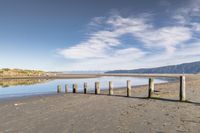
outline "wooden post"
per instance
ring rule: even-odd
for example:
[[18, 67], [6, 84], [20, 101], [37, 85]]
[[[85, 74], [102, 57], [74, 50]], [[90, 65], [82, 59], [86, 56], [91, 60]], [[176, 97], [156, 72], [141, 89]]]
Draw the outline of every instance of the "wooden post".
[[152, 98], [151, 97], [154, 92], [154, 79], [153, 78], [149, 78], [149, 83], [148, 94], [148, 98]]
[[78, 85], [77, 84], [73, 84], [73, 93], [77, 93], [78, 87]]
[[65, 86], [65, 93], [68, 93], [68, 88], [69, 88], [67, 83]]
[[100, 83], [99, 82], [95, 82], [95, 94], [100, 94]]
[[180, 76], [180, 92], [179, 97], [180, 95], [180, 101], [186, 101], [186, 93], [185, 80], [185, 76]]
[[61, 85], [58, 85], [57, 88], [57, 93], [61, 93]]
[[87, 92], [87, 83], [85, 81], [84, 86], [84, 94], [88, 93]]
[[130, 97], [131, 95], [131, 81], [129, 80], [127, 80], [127, 97]]
[[111, 81], [109, 81], [109, 95], [113, 95], [113, 82]]

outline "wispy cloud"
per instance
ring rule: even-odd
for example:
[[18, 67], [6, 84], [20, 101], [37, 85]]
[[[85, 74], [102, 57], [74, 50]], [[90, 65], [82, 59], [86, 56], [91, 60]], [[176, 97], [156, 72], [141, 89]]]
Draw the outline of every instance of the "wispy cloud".
[[199, 29], [199, 25], [200, 9], [200, 1], [198, 0], [191, 0], [187, 2], [187, 4], [182, 7], [177, 9], [174, 14], [173, 17], [177, 23], [178, 23], [182, 25], [189, 26], [193, 27], [194, 31], [195, 29], [197, 30]]
[[[199, 6], [194, 5], [192, 2], [190, 6], [195, 6], [191, 10], [189, 7], [177, 9], [177, 12], [169, 19], [173, 20], [174, 19], [178, 21], [171, 25], [167, 25], [160, 27], [156, 26], [155, 20], [151, 21], [146, 16], [138, 17], [131, 16], [129, 17], [123, 17], [117, 14], [107, 17], [104, 16], [95, 18], [90, 22], [89, 26], [98, 26], [102, 29], [94, 32], [90, 33], [88, 39], [73, 46], [59, 51], [59, 54], [63, 56], [67, 59], [75, 60], [71, 63], [66, 66], [75, 70], [97, 70], [120, 69], [128, 69], [140, 67], [147, 67], [159, 65], [164, 65], [172, 63], [178, 63], [182, 61], [186, 61], [185, 59], [190, 56], [190, 60], [195, 60], [196, 57], [200, 55], [198, 53], [200, 46], [198, 39], [194, 42], [190, 42], [193, 38], [193, 32], [200, 32], [200, 26], [199, 22], [194, 22], [191, 17], [197, 17], [200, 10]], [[123, 43], [121, 38], [125, 36], [130, 34], [135, 41], [131, 42], [132, 44]], [[151, 62], [151, 64], [146, 64], [147, 62]], [[191, 59], [191, 56], [195, 57]]]

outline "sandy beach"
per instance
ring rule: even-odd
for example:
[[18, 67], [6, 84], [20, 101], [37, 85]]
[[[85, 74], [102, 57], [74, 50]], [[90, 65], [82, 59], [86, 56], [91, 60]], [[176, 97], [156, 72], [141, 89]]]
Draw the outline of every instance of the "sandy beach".
[[114, 95], [112, 96], [107, 95], [109, 91], [104, 91], [99, 95], [94, 95], [93, 93], [87, 94], [80, 94], [82, 93], [74, 94], [71, 93], [67, 94], [58, 94], [34, 96], [0, 101], [0, 133], [75, 133], [117, 133], [115, 132], [124, 133], [164, 133], [189, 132], [196, 133], [200, 132], [200, 75], [186, 75], [186, 94], [187, 102], [179, 102], [179, 82], [156, 84], [155, 87], [156, 92], [151, 99], [147, 99], [147, 86], [143, 86], [133, 87], [131, 97], [126, 97], [126, 88], [114, 89]]

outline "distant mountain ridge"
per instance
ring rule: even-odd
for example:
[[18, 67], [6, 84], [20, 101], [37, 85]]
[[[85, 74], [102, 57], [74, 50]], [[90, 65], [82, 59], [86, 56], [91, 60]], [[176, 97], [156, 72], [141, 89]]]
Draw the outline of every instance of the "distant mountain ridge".
[[129, 70], [118, 70], [108, 71], [105, 73], [135, 73], [144, 74], [146, 73], [151, 74], [155, 74], [153, 73], [158, 74], [166, 73], [173, 74], [184, 74], [182, 73], [189, 74], [193, 74], [200, 73], [200, 61], [196, 61], [198, 62], [185, 63], [176, 65], [162, 66], [164, 67], [148, 68], [135, 69]]

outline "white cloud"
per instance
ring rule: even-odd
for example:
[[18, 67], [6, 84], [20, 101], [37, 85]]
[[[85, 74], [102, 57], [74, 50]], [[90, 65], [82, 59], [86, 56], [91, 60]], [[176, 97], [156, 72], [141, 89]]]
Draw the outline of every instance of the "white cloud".
[[179, 24], [188, 25], [190, 25], [196, 21], [194, 18], [199, 18], [200, 16], [200, 1], [198, 0], [191, 0], [187, 1], [187, 5], [186, 3], [183, 7], [177, 9], [175, 12], [173, 18], [177, 21], [175, 22], [179, 22]]
[[192, 43], [190, 44], [184, 44], [185, 46], [180, 48], [174, 52], [173, 56], [170, 57], [166, 56], [166, 53], [160, 52], [153, 54], [155, 53], [149, 53], [152, 55], [147, 56], [143, 56], [147, 54], [147, 53], [143, 51], [141, 51], [137, 49], [132, 48], [128, 49], [120, 50], [113, 55], [109, 56], [105, 59], [101, 58], [102, 59], [79, 60], [78, 62], [74, 62], [67, 65], [66, 68], [70, 70], [73, 68], [73, 70], [78, 70], [82, 69], [83, 70], [103, 70], [124, 69], [132, 69], [139, 68], [154, 67], [177, 64], [181, 63], [186, 62], [198, 61], [200, 57], [200, 52], [199, 54], [200, 48], [200, 43]]
[[172, 57], [166, 57], [164, 53], [160, 53], [158, 57], [158, 55], [150, 56], [148, 59], [147, 57], [145, 61], [147, 64], [151, 64], [148, 67], [162, 66], [167, 65], [172, 65], [186, 62], [199, 61], [200, 55], [200, 42], [197, 42], [193, 43], [183, 44], [184, 46], [179, 48], [176, 52], [175, 51]]
[[172, 18], [176, 20], [177, 23], [178, 21], [178, 23], [183, 25], [187, 23], [187, 21], [188, 21], [186, 17], [183, 17], [185, 16], [180, 13], [176, 13], [178, 14], [175, 14]]
[[192, 26], [194, 31], [200, 32], [200, 23], [193, 23], [191, 24]]
[[[110, 53], [110, 49], [113, 49], [113, 47], [118, 47], [116, 46], [122, 45], [119, 38], [121, 36], [128, 33], [130, 33], [133, 31], [129, 31], [129, 28], [133, 28], [131, 29], [136, 32], [139, 31], [144, 30], [145, 25], [143, 21], [142, 20], [133, 18], [134, 19], [124, 18], [118, 16], [116, 21], [118, 22], [114, 23], [112, 23], [112, 21], [114, 22], [114, 17], [109, 18], [105, 23], [106, 23], [113, 27], [111, 30], [101, 30], [91, 34], [89, 38], [85, 41], [72, 47], [65, 49], [59, 51], [59, 53], [65, 57], [65, 58], [78, 59], [104, 58], [108, 58], [108, 56], [118, 54], [120, 50], [112, 51], [114, 52]], [[138, 49], [137, 49], [138, 51], [140, 50]]]
[[168, 51], [170, 55], [175, 49], [175, 46], [178, 44], [183, 43], [183, 42], [188, 40], [191, 39], [191, 33], [189, 29], [184, 27], [177, 26], [174, 26], [170, 27], [165, 27], [157, 29], [158, 30], [153, 29], [147, 30], [143, 32], [137, 33], [134, 34], [149, 47], [164, 47], [166, 50], [167, 53]]
[[99, 26], [97, 25], [102, 24], [105, 18], [106, 17], [94, 17], [96, 18], [92, 18], [91, 23], [90, 21], [89, 26]]
[[95, 58], [89, 59], [85, 59], [79, 60], [76, 62], [71, 63], [66, 66], [66, 68], [76, 70], [81, 70], [79, 69], [86, 70], [112, 70], [114, 66], [115, 69], [130, 68], [134, 68], [138, 65], [140, 65], [136, 61], [144, 56], [145, 52], [142, 51], [134, 48], [126, 48], [128, 49], [119, 50], [113, 54], [109, 55], [108, 54], [106, 58], [93, 59]]
[[[123, 17], [118, 15], [114, 15], [109, 17], [100, 17], [94, 18], [90, 24], [90, 26], [99, 26], [101, 30], [93, 32], [89, 35], [88, 39], [73, 46], [59, 51], [59, 54], [63, 56], [67, 59], [72, 59], [73, 61], [68, 64], [67, 68], [75, 70], [99, 70], [122, 69], [131, 69], [141, 67], [151, 67], [171, 64], [175, 63], [179, 63], [190, 60], [190, 61], [197, 60], [196, 58], [199, 57], [200, 44], [198, 40], [192, 43], [190, 42], [193, 38], [193, 31], [200, 32], [200, 23], [191, 21], [190, 16], [197, 16], [196, 12], [199, 12], [199, 7], [191, 4], [190, 6], [194, 6], [194, 9], [186, 8], [177, 9], [177, 11], [172, 18], [177, 20], [179, 20], [172, 25], [168, 25], [160, 27], [156, 27], [153, 22], [148, 20], [148, 17]], [[140, 42], [136, 44], [128, 44], [122, 43], [121, 37], [122, 37], [128, 34], [134, 39]]]

